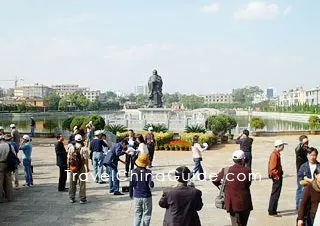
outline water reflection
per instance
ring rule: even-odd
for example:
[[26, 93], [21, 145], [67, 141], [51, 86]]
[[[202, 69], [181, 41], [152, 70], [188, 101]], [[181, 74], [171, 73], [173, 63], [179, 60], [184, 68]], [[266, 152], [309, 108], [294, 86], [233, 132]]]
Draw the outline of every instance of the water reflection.
[[[309, 128], [309, 124], [300, 122], [286, 121], [274, 119], [263, 118], [264, 121], [266, 126], [265, 130], [270, 131], [284, 131], [303, 130], [308, 130]], [[247, 127], [249, 122], [249, 118], [245, 116], [237, 116], [235, 117], [239, 125], [239, 127]]]

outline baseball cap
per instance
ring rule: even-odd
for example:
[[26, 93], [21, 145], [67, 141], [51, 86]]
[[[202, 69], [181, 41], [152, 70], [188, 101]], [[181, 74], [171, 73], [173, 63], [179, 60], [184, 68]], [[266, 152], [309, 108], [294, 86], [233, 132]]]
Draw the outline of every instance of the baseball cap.
[[153, 127], [149, 127], [148, 130], [149, 131], [153, 131]]
[[1, 126], [0, 125], [0, 130], [4, 130], [5, 129]]
[[232, 156], [233, 160], [240, 160], [245, 158], [245, 155], [243, 151], [241, 150], [237, 150], [235, 151], [234, 151]]
[[282, 140], [276, 140], [274, 144], [275, 147], [283, 145], [288, 145], [288, 143]]
[[95, 136], [101, 135], [102, 133], [102, 131], [100, 130], [96, 130], [94, 133]]
[[75, 137], [75, 141], [82, 141], [82, 136], [79, 134], [78, 133]]
[[10, 128], [13, 128], [17, 126], [14, 124], [12, 124], [11, 123]]
[[23, 139], [26, 140], [30, 140], [30, 137], [27, 135], [23, 135]]

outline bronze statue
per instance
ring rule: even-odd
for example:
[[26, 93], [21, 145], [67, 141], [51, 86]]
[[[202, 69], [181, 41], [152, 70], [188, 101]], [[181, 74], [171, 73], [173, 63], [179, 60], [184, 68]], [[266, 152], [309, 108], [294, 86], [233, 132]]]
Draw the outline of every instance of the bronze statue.
[[163, 84], [161, 76], [160, 77], [157, 73], [157, 70], [153, 70], [153, 75], [151, 76], [150, 77], [148, 81], [149, 95], [149, 102], [148, 107], [153, 108], [161, 108], [163, 107], [162, 96], [162, 86]]

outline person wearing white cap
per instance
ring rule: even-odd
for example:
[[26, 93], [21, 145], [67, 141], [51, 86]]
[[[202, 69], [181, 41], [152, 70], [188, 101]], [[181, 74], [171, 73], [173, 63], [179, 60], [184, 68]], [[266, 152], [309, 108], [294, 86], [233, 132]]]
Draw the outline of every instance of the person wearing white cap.
[[277, 210], [279, 200], [282, 187], [283, 176], [283, 172], [281, 163], [281, 159], [280, 152], [284, 150], [284, 146], [288, 143], [282, 140], [276, 140], [274, 144], [274, 149], [271, 153], [269, 158], [268, 167], [268, 174], [270, 179], [272, 179], [273, 183], [272, 189], [270, 197], [268, 212], [270, 216], [277, 217], [281, 217], [281, 216]]
[[11, 137], [12, 137], [14, 142], [19, 146], [20, 146], [20, 134], [16, 128], [16, 125], [15, 124], [11, 124], [10, 126], [11, 130]]
[[87, 149], [84, 145], [82, 136], [80, 134], [76, 134], [78, 135], [75, 135], [75, 144], [73, 145], [69, 145], [68, 149], [67, 160], [67, 167], [69, 171], [70, 174], [69, 179], [70, 177], [69, 192], [70, 203], [74, 203], [75, 201], [75, 197], [77, 188], [77, 184], [80, 184], [79, 194], [80, 200], [80, 204], [84, 204], [87, 202], [86, 193], [86, 184], [85, 180], [86, 178], [82, 176], [81, 181], [79, 177], [80, 174], [84, 174], [89, 172], [89, 163], [88, 165], [89, 154]]
[[104, 184], [106, 182], [102, 180], [103, 170], [103, 161], [104, 157], [103, 152], [103, 147], [107, 147], [107, 144], [101, 139], [102, 135], [102, 131], [100, 130], [96, 130], [94, 133], [95, 137], [90, 143], [90, 157], [92, 161], [95, 180], [96, 183]]
[[23, 141], [19, 149], [20, 151], [21, 149], [23, 153], [22, 158], [22, 162], [24, 167], [25, 177], [25, 184], [22, 186], [28, 186], [28, 187], [33, 185], [33, 180], [32, 176], [31, 163], [32, 145], [31, 146], [30, 138], [28, 135], [24, 135], [23, 137]]
[[212, 182], [215, 186], [219, 187], [225, 180], [224, 189], [220, 187], [220, 189], [224, 190], [224, 195], [225, 209], [230, 215], [232, 225], [237, 225], [246, 226], [249, 218], [250, 213], [253, 209], [250, 189], [251, 183], [251, 169], [245, 166], [245, 153], [241, 150], [237, 150], [233, 152], [232, 157], [234, 164], [230, 167], [223, 168], [218, 174], [217, 177], [212, 177]]
[[148, 130], [148, 132], [145, 137], [145, 142], [148, 148], [149, 154], [149, 169], [150, 167], [151, 169], [153, 160], [155, 148], [155, 138], [153, 132], [153, 127], [149, 127]]

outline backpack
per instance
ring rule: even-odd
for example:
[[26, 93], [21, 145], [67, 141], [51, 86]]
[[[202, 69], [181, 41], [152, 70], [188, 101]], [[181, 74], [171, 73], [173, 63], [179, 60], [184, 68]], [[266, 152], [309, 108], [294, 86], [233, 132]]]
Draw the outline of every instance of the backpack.
[[79, 172], [81, 168], [83, 165], [81, 156], [80, 152], [81, 148], [76, 149], [74, 146], [74, 152], [73, 150], [71, 154], [70, 153], [69, 162], [69, 170], [70, 170], [74, 173], [75, 173]]
[[8, 143], [9, 147], [9, 152], [7, 156], [6, 163], [7, 161], [7, 171], [11, 172], [15, 171], [18, 167], [20, 163], [20, 161], [16, 154], [15, 153], [12, 149], [11, 145], [9, 144]]
[[228, 174], [229, 168], [230, 167], [226, 167], [225, 169], [224, 167], [224, 174], [222, 184], [221, 186], [219, 195], [217, 196], [215, 200], [215, 204], [216, 208], [221, 209], [225, 209], [225, 199], [224, 201], [225, 196], [224, 192], [225, 190], [225, 186], [227, 181], [226, 180], [226, 175]]

